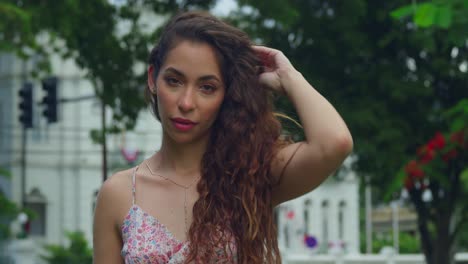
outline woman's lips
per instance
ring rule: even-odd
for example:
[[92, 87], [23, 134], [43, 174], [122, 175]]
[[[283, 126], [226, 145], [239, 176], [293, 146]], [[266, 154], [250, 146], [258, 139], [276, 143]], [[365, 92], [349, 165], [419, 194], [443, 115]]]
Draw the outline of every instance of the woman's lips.
[[187, 131], [193, 128], [197, 123], [187, 119], [177, 118], [172, 118], [171, 120], [173, 123], [175, 128], [181, 131]]

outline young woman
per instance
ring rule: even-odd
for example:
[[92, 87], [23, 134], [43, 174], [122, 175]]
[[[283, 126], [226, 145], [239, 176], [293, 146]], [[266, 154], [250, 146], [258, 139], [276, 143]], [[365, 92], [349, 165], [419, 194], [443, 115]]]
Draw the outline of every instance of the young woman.
[[[311, 86], [280, 51], [260, 46], [254, 46], [245, 33], [205, 13], [187, 12], [174, 16], [165, 27], [149, 58], [147, 95], [153, 111], [163, 128], [162, 144], [159, 151], [134, 168], [116, 173], [105, 182], [99, 193], [94, 222], [94, 260], [96, 264], [122, 263], [281, 263], [273, 217], [273, 207], [310, 191], [316, 187], [339, 166], [352, 149], [352, 138], [345, 124], [332, 105]], [[271, 95], [273, 91], [288, 97], [296, 108], [304, 129], [306, 141], [289, 144], [280, 139], [281, 127], [272, 110]]]

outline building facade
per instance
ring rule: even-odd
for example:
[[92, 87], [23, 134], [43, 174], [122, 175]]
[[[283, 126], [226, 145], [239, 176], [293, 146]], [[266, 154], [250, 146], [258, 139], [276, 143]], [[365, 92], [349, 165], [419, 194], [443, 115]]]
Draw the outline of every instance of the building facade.
[[[48, 243], [63, 243], [65, 231], [83, 231], [90, 242], [92, 237], [92, 220], [95, 197], [102, 183], [102, 156], [101, 145], [93, 143], [90, 136], [90, 130], [101, 128], [101, 105], [98, 99], [91, 97], [85, 100], [71, 102], [59, 103], [59, 119], [57, 123], [48, 124], [42, 116], [43, 107], [39, 104], [43, 96], [40, 81], [29, 80], [22, 77], [31, 65], [31, 61], [23, 62], [12, 56], [2, 56], [0, 60], [0, 106], [1, 112], [0, 121], [1, 131], [0, 144], [2, 151], [0, 166], [10, 171], [12, 175], [11, 181], [3, 179], [1, 185], [3, 191], [20, 205], [24, 202], [26, 207], [36, 212], [36, 217], [31, 223], [31, 238]], [[115, 170], [127, 168], [131, 166], [122, 155], [122, 150], [139, 150], [141, 159], [157, 151], [161, 140], [161, 127], [149, 111], [142, 111], [139, 117], [137, 127], [131, 132], [108, 137], [108, 178]], [[85, 73], [74, 65], [73, 61], [64, 61], [56, 57], [52, 58], [53, 71], [58, 78], [58, 93], [60, 99], [70, 99], [87, 97], [95, 93], [90, 81], [85, 78]], [[26, 130], [26, 164], [24, 182], [22, 175], [22, 127], [18, 120], [18, 92], [25, 81], [33, 81], [34, 113], [34, 128]], [[111, 120], [111, 111], [106, 110], [107, 120]]]
[[279, 245], [282, 251], [288, 254], [353, 254], [357, 254], [360, 252], [359, 203], [359, 182], [351, 171], [348, 176], [340, 180], [331, 177], [316, 189], [309, 193], [290, 201], [284, 203], [278, 206], [276, 213], [278, 224], [278, 235]]

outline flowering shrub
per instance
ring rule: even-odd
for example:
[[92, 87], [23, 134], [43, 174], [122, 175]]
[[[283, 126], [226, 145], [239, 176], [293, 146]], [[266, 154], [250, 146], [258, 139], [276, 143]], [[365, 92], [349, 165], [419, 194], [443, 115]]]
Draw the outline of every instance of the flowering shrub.
[[445, 134], [438, 132], [425, 144], [416, 151], [415, 158], [409, 161], [400, 171], [398, 179], [403, 180], [402, 184], [407, 191], [410, 200], [418, 216], [418, 228], [421, 244], [421, 248], [428, 264], [453, 263], [457, 240], [460, 236], [460, 232], [468, 222], [468, 99], [463, 99], [453, 107], [441, 115], [438, 124], [447, 126], [449, 132]]
[[444, 174], [450, 170], [450, 166], [456, 166], [456, 164], [452, 164], [458, 159], [462, 159], [468, 151], [468, 129], [465, 128], [445, 136], [441, 132], [437, 132], [429, 142], [418, 149], [416, 158], [408, 162], [404, 169], [406, 177], [404, 183], [405, 188], [409, 191], [416, 189], [426, 189], [431, 182], [431, 178], [439, 181], [442, 183], [446, 183], [448, 179], [444, 179]]

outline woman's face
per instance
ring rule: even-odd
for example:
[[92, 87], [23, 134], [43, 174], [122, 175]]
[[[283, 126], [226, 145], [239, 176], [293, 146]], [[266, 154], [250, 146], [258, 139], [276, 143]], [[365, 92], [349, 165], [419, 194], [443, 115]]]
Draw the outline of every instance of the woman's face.
[[[215, 121], [224, 97], [225, 89], [220, 66], [214, 49], [209, 45], [201, 42], [185, 41], [181, 41], [178, 45], [169, 52], [157, 76], [155, 89], [157, 94], [158, 109], [164, 133], [179, 143], [189, 143], [198, 140], [208, 139], [212, 125]], [[152, 71], [155, 70], [150, 67], [149, 71], [149, 76], [153, 76]]]

